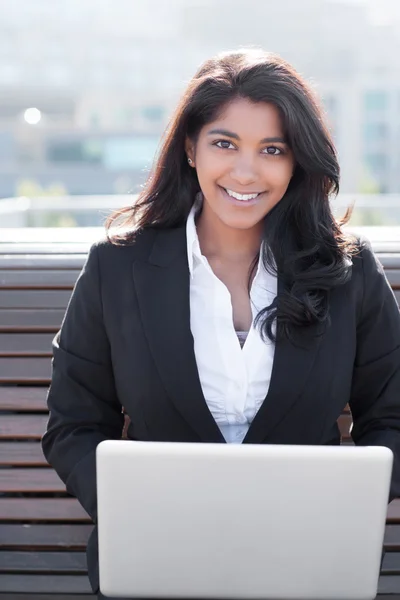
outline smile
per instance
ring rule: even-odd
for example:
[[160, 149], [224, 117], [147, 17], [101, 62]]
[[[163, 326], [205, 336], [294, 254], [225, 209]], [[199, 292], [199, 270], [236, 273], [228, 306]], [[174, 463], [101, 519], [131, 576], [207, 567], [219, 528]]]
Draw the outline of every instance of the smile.
[[245, 201], [249, 201], [254, 199], [258, 197], [262, 192], [253, 193], [249, 194], [242, 194], [238, 193], [226, 188], [223, 188], [230, 197], [237, 199], [235, 200]]

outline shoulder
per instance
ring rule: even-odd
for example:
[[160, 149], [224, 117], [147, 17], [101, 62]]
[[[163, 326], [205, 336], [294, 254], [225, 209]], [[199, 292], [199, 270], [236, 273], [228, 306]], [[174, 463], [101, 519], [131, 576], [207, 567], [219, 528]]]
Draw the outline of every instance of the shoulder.
[[87, 264], [97, 264], [101, 273], [112, 274], [131, 267], [134, 262], [148, 262], [160, 266], [165, 266], [179, 256], [187, 259], [186, 226], [174, 228], [147, 228], [137, 231], [127, 240], [119, 240], [104, 238], [97, 241], [90, 249]]
[[352, 306], [355, 307], [358, 320], [360, 318], [367, 299], [373, 296], [373, 290], [376, 290], [378, 297], [392, 291], [386, 279], [384, 271], [382, 266], [374, 252], [370, 240], [363, 235], [355, 234], [346, 234], [346, 241], [348, 248], [347, 252], [344, 256], [344, 262], [347, 271], [346, 280], [343, 285], [339, 285], [336, 289], [334, 295], [338, 298], [341, 303], [345, 303], [348, 307]]
[[367, 277], [376, 276], [385, 277], [383, 267], [372, 247], [371, 241], [366, 236], [358, 235], [353, 237], [355, 241], [355, 250], [351, 257], [354, 273], [364, 280]]
[[149, 228], [133, 232], [128, 241], [124, 239], [109, 238], [105, 236], [94, 243], [90, 248], [88, 256], [88, 262], [92, 260], [98, 262], [102, 269], [114, 268], [118, 265], [131, 262], [138, 259], [146, 260], [150, 253], [157, 235], [157, 230], [153, 228]]
[[373, 250], [370, 240], [363, 236], [358, 236], [357, 241], [357, 251], [352, 258], [353, 264], [353, 285], [355, 293], [358, 299], [359, 315], [361, 318], [369, 313], [373, 314], [376, 318], [384, 308], [391, 311], [398, 316], [398, 305], [382, 264]]

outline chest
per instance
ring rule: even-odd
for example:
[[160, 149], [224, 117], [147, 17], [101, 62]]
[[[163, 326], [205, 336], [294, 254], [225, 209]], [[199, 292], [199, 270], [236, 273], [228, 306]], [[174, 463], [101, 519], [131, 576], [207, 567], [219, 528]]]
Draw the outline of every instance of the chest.
[[[269, 401], [260, 405], [258, 421], [252, 424], [251, 441], [278, 440], [303, 442], [306, 428], [308, 433], [306, 439], [318, 442], [323, 434], [321, 427], [328, 428], [335, 422], [350, 394], [355, 348], [355, 317], [354, 302], [340, 290], [332, 294], [331, 305], [332, 324], [326, 336], [308, 350], [284, 342], [273, 355], [271, 346], [260, 345], [252, 351], [248, 344], [244, 359], [249, 357], [249, 380], [252, 386], [246, 395], [239, 386], [244, 379], [238, 376], [245, 367], [234, 333], [225, 323], [224, 329], [229, 337], [220, 354], [221, 366], [213, 357], [217, 344], [226, 338], [216, 330], [216, 322], [222, 320], [225, 304], [221, 301], [221, 311], [213, 303], [214, 290], [208, 279], [200, 280], [202, 293], [195, 297], [195, 311], [192, 310], [187, 284], [198, 281], [189, 279], [183, 265], [180, 273], [173, 269], [151, 267], [137, 262], [134, 272], [134, 288], [125, 272], [104, 297], [104, 311], [113, 359], [113, 370], [120, 400], [136, 425], [138, 437], [147, 435], [154, 439], [187, 439], [193, 435], [192, 428], [199, 428], [199, 438], [215, 440], [218, 432], [204, 398], [210, 389], [210, 398], [215, 397], [216, 384], [240, 409], [249, 398], [262, 399], [266, 398], [265, 383], [270, 376]], [[233, 312], [237, 307], [236, 299], [245, 297], [249, 308], [250, 302], [247, 287], [247, 271], [243, 268], [241, 280], [237, 276], [238, 271], [221, 273], [216, 270], [231, 298]], [[210, 380], [198, 357], [208, 360], [214, 377]], [[273, 286], [268, 279], [262, 282], [262, 290]], [[195, 328], [190, 336], [191, 320], [196, 313]], [[253, 286], [252, 294], [258, 289], [258, 277]], [[260, 363], [258, 356], [270, 361]], [[223, 368], [225, 362], [228, 367], [227, 376]], [[238, 329], [245, 326], [237, 320]], [[296, 410], [291, 406], [296, 398]], [[277, 422], [283, 425], [272, 429]], [[238, 350], [231, 354], [230, 348]]]
[[222, 264], [215, 261], [210, 261], [210, 265], [215, 275], [218, 279], [225, 287], [229, 295], [232, 308], [232, 315], [234, 327], [236, 331], [249, 331], [253, 319], [252, 314], [249, 291], [249, 287], [254, 277], [253, 273], [249, 283], [250, 265], [247, 263], [242, 265]]

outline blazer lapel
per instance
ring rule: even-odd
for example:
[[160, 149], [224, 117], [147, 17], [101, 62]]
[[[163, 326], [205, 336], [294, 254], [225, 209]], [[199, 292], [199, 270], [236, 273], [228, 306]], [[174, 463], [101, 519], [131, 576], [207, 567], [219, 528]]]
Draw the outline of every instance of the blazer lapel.
[[203, 442], [221, 442], [225, 441], [206, 403], [202, 390], [195, 358], [193, 340], [190, 328], [190, 287], [186, 240], [186, 227], [158, 231], [148, 261], [136, 261], [133, 266], [135, 284], [141, 316], [151, 352], [167, 393], [177, 409]]
[[[243, 441], [245, 443], [259, 443], [268, 442], [268, 437], [274, 429], [290, 410], [293, 405], [298, 401], [307, 381], [318, 353], [322, 337], [322, 329], [320, 325], [309, 327], [308, 333], [301, 336], [301, 346], [295, 345], [285, 338], [276, 343], [273, 366], [269, 389], [267, 395], [255, 417]], [[278, 276], [278, 296], [283, 290], [283, 279]]]

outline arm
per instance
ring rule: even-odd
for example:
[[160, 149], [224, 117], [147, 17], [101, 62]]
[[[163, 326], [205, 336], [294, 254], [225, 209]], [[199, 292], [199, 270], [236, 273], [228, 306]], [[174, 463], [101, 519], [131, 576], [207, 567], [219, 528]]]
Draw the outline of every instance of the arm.
[[42, 446], [45, 457], [66, 485], [67, 491], [78, 499], [93, 521], [97, 521], [96, 468], [95, 454], [96, 446], [103, 440], [121, 438], [123, 423], [122, 409], [115, 391], [109, 344], [103, 321], [98, 257], [99, 247], [93, 245], [75, 286], [60, 329], [53, 342], [52, 378], [47, 400], [50, 413], [47, 429], [42, 439]]
[[360, 258], [356, 259], [362, 261], [362, 277], [363, 293], [357, 330], [357, 352], [353, 375], [351, 398], [349, 403], [353, 418], [352, 437], [357, 445], [378, 445], [390, 447], [394, 454], [394, 461], [389, 501], [400, 496], [400, 317], [398, 305], [381, 265], [374, 256], [369, 243], [364, 242]]

